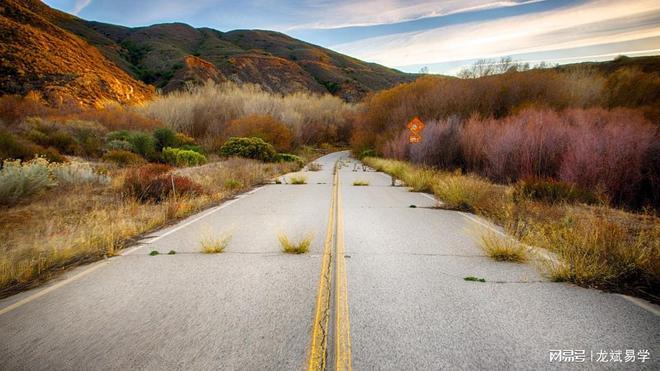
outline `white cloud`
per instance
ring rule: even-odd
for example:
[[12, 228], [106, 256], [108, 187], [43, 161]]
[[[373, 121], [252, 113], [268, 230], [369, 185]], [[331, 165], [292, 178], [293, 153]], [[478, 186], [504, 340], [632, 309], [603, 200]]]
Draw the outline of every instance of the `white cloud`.
[[320, 2], [308, 1], [299, 5], [304, 11], [304, 17], [310, 19], [322, 19], [318, 21], [292, 25], [287, 29], [327, 29], [357, 26], [368, 26], [395, 23], [438, 16], [442, 16], [470, 11], [504, 7], [510, 7], [519, 5], [547, 1], [542, 0], [495, 1], [491, 0], [462, 0], [430, 1], [418, 0], [411, 1], [401, 0], [368, 0], [358, 1], [344, 0], [330, 4], [322, 0]]
[[76, 0], [74, 4], [74, 6], [71, 12], [73, 13], [71, 14], [77, 15], [86, 7], [93, 1], [91, 0]]
[[553, 50], [640, 39], [646, 37], [660, 36], [660, 3], [656, 1], [638, 0], [624, 2], [612, 0], [594, 0], [584, 4], [558, 10], [486, 21], [455, 25], [417, 32], [404, 33], [360, 40], [355, 42], [331, 46], [335, 50], [363, 59], [391, 66], [402, 66], [416, 64], [427, 64]]

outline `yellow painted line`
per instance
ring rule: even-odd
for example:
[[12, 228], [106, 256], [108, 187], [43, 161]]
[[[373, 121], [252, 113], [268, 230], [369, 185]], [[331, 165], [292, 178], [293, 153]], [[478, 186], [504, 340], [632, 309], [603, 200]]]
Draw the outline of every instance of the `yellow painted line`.
[[326, 370], [327, 350], [327, 340], [330, 312], [331, 266], [335, 210], [337, 201], [338, 171], [336, 171], [333, 178], [333, 188], [328, 222], [324, 246], [323, 257], [318, 287], [317, 297], [308, 362], [308, 371]]
[[351, 344], [350, 333], [349, 311], [347, 291], [347, 280], [345, 260], [344, 232], [343, 208], [341, 194], [340, 179], [337, 175], [337, 223], [336, 246], [336, 282], [335, 303], [336, 307], [335, 320], [335, 354], [336, 370], [352, 370]]

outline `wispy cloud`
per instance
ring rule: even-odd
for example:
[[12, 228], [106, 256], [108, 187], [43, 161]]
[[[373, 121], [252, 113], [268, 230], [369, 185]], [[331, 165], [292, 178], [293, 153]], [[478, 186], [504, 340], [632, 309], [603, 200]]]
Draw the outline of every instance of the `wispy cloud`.
[[604, 43], [618, 42], [660, 36], [660, 2], [647, 0], [636, 0], [623, 2], [612, 0], [593, 0], [582, 4], [557, 10], [492, 20], [455, 25], [417, 32], [413, 32], [390, 35], [331, 46], [335, 50], [360, 58], [392, 66], [400, 66], [461, 60], [580, 47]]
[[238, 8], [232, 0], [42, 0], [50, 5], [77, 14], [83, 12], [88, 19], [130, 26], [139, 26], [167, 22], [183, 22], [198, 27], [212, 27], [223, 31], [241, 28], [260, 28], [286, 32], [293, 36], [361, 59], [411, 71], [425, 65], [438, 66], [437, 72], [447, 72], [446, 66], [455, 67], [470, 60], [515, 55], [533, 59], [580, 58], [610, 54], [660, 49], [660, 2], [653, 0], [446, 0], [439, 1], [415, 0], [242, 0]]
[[92, 0], [76, 0], [74, 4], [74, 6], [72, 10], [72, 14], [78, 15], [81, 11], [89, 5], [91, 4]]
[[517, 6], [532, 3], [542, 2], [547, 0], [526, 0], [508, 1], [474, 0], [426, 1], [418, 0], [411, 1], [391, 0], [377, 0], [355, 1], [336, 1], [329, 7], [327, 2], [320, 1], [317, 7], [315, 1], [304, 1], [299, 4], [306, 14], [312, 15], [313, 22], [303, 22], [286, 27], [287, 30], [304, 29], [327, 29], [378, 25], [396, 23], [433, 17], [443, 16], [471, 11]]

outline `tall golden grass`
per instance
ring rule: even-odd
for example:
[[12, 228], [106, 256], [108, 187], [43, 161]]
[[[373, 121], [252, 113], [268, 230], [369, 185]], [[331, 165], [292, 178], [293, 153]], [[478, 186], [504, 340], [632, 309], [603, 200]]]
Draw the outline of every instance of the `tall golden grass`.
[[256, 85], [247, 84], [239, 85], [229, 82], [219, 84], [210, 82], [205, 85], [196, 87], [186, 91], [175, 92], [150, 102], [143, 108], [143, 112], [149, 117], [156, 119], [177, 132], [182, 132], [207, 141], [212, 141], [224, 138], [230, 121], [240, 118], [256, 115], [269, 116], [286, 124], [292, 132], [294, 145], [328, 142], [335, 143], [343, 139], [346, 143], [350, 134], [346, 129], [342, 139], [342, 128], [351, 124], [350, 115], [356, 110], [355, 106], [330, 95], [317, 95], [300, 92], [287, 95], [282, 95], [268, 92]]
[[[186, 197], [169, 197], [159, 202], [141, 202], [121, 194], [122, 179], [125, 168], [111, 172], [112, 183], [84, 183], [61, 186], [33, 198], [31, 202], [1, 209], [0, 216], [0, 296], [4, 296], [49, 277], [57, 269], [95, 260], [105, 256], [112, 256], [138, 236], [174, 220], [187, 216], [257, 184], [263, 183], [275, 176], [296, 169], [292, 164], [267, 164], [245, 159], [230, 159], [226, 161], [178, 170], [204, 187], [205, 194]], [[226, 187], [226, 181], [231, 179], [239, 182], [239, 186]], [[57, 197], [52, 197], [51, 192], [57, 192]]]

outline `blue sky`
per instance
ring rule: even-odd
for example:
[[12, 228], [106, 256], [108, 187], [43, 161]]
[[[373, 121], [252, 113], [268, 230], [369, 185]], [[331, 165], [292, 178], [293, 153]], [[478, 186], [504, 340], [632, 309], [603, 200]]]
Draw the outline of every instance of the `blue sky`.
[[426, 65], [432, 73], [454, 74], [477, 59], [510, 56], [517, 60], [534, 64], [543, 61], [555, 63], [611, 59], [620, 54], [633, 56], [660, 54], [660, 0], [451, 0], [440, 1], [398, 0], [254, 0], [238, 1], [212, 0], [45, 0], [46, 4], [86, 19], [130, 26], [140, 26], [166, 22], [183, 22], [198, 27], [209, 27], [224, 31], [235, 29], [271, 29], [368, 61], [414, 73]]

